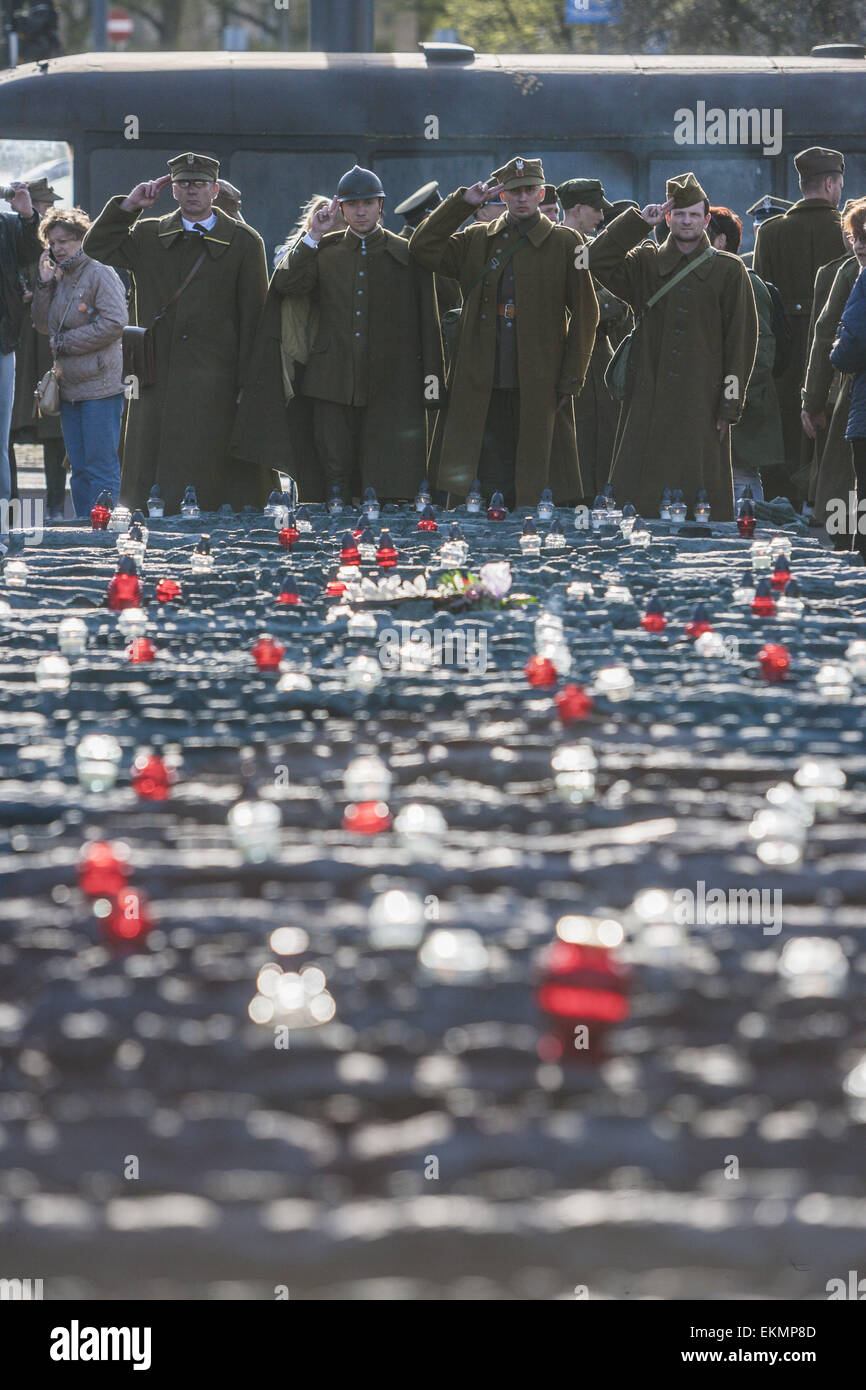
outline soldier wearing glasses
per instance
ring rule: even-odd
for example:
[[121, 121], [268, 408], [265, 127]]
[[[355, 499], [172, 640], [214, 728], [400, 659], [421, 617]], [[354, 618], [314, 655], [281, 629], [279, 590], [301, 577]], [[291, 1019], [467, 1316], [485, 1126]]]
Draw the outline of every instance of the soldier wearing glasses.
[[[131, 273], [134, 289], [135, 323], [149, 327], [204, 253], [194, 277], [154, 327], [155, 385], [132, 389], [124, 448], [121, 496], [130, 507], [143, 505], [152, 485], [159, 484], [169, 512], [177, 511], [186, 485], [193, 484], [202, 509], [263, 503], [272, 485], [268, 471], [230, 459], [229, 442], [267, 286], [267, 268], [263, 241], [251, 227], [233, 219], [215, 205], [220, 190], [217, 160], [190, 152], [168, 161], [169, 174], [137, 185], [127, 197], [112, 197], [86, 236], [85, 249], [90, 256]], [[178, 208], [166, 216], [150, 218], [140, 215], [154, 206], [169, 183]]]

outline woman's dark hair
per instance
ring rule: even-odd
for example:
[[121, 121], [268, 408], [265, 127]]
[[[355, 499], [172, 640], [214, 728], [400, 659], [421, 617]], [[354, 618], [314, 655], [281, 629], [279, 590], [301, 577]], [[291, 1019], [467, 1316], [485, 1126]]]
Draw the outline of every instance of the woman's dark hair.
[[74, 236], [75, 240], [82, 240], [91, 227], [91, 222], [86, 212], [79, 207], [69, 208], [59, 208], [55, 207], [44, 216], [39, 225], [39, 235], [44, 245], [48, 245], [48, 235], [55, 227], [59, 226]]
[[861, 198], [846, 205], [843, 215], [843, 228], [853, 240], [863, 235], [866, 224], [866, 198]]
[[742, 239], [742, 220], [730, 208], [723, 206], [709, 206], [710, 222], [707, 228], [707, 232], [711, 240], [721, 234], [725, 236], [726, 242], [724, 250], [732, 254], [737, 254]]

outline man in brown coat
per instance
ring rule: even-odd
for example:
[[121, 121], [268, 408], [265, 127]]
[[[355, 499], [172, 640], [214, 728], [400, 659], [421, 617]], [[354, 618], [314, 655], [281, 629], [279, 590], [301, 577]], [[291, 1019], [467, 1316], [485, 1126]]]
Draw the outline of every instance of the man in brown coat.
[[764, 484], [768, 498], [773, 495], [773, 483], [781, 494], [790, 496], [795, 505], [804, 498], [805, 488], [791, 478], [809, 460], [810, 446], [801, 426], [801, 390], [809, 347], [809, 329], [815, 278], [818, 268], [845, 253], [839, 211], [845, 162], [841, 152], [814, 146], [794, 156], [802, 197], [782, 216], [770, 218], [758, 228], [752, 267], [763, 280], [777, 286], [794, 336], [787, 370], [774, 379], [781, 411], [787, 476], [781, 469]]
[[[604, 382], [604, 374], [613, 354], [612, 336], [617, 343], [624, 332], [630, 331], [632, 316], [627, 305], [607, 290], [596, 279], [594, 287], [599, 307], [599, 318], [591, 360], [584, 387], [575, 402], [576, 433], [584, 496], [591, 503], [608, 480], [621, 404], [614, 400]], [[605, 217], [613, 213], [613, 205], [607, 199], [600, 179], [574, 178], [559, 185], [557, 192], [564, 211], [564, 225], [573, 229], [581, 240], [594, 236]]]
[[[313, 399], [313, 422], [316, 448], [329, 488], [338, 485], [345, 500], [371, 485], [382, 499], [411, 497], [426, 473], [426, 408], [439, 406], [442, 376], [441, 345], [432, 278], [411, 263], [407, 241], [379, 225], [385, 193], [375, 172], [355, 167], [342, 176], [332, 203], [315, 214], [312, 228], [275, 271], [270, 287], [276, 295], [312, 295], [318, 304], [320, 326], [305, 368], [301, 393]], [[331, 230], [340, 209], [349, 226], [337, 233]]]
[[[729, 429], [741, 416], [756, 350], [758, 325], [754, 296], [746, 270], [738, 257], [711, 248], [705, 229], [709, 222], [709, 200], [692, 172], [667, 180], [667, 203], [623, 212], [589, 246], [590, 269], [604, 285], [642, 315], [650, 298], [693, 262], [694, 268], [645, 314], [631, 348], [628, 384], [620, 418], [611, 477], [618, 503], [632, 502], [640, 513], [656, 517], [663, 487], [681, 488], [691, 508], [700, 488], [707, 490], [714, 520], [733, 519], [733, 490]], [[647, 229], [666, 220], [671, 231], [662, 248], [645, 240]]]
[[[131, 273], [138, 326], [151, 326], [200, 260], [196, 273], [153, 328], [156, 384], [132, 388], [124, 443], [121, 497], [131, 507], [143, 506], [153, 484], [159, 484], [169, 513], [178, 511], [186, 487], [193, 484], [202, 510], [263, 504], [272, 486], [267, 470], [231, 461], [228, 450], [235, 414], [267, 289], [265, 249], [258, 233], [213, 206], [219, 190], [217, 160], [190, 152], [168, 161], [170, 174], [137, 185], [127, 197], [113, 197], [88, 232], [83, 248], [93, 258]], [[168, 183], [179, 206], [175, 213], [159, 218], [142, 218], [142, 212], [154, 206]]]
[[[543, 489], [550, 486], [557, 504], [569, 504], [581, 495], [572, 401], [582, 388], [594, 342], [598, 308], [589, 273], [575, 264], [578, 247], [573, 232], [553, 224], [537, 211], [545, 188], [541, 161], [517, 157], [492, 175], [492, 185], [479, 182], [448, 197], [413, 234], [409, 249], [419, 264], [458, 279], [463, 293], [463, 308], [448, 379], [447, 403], [438, 420], [431, 449], [431, 481], [454, 497], [465, 497], [477, 475], [485, 492], [502, 491], [507, 505], [534, 505]], [[474, 209], [501, 192], [507, 211], [493, 222], [457, 230]]]

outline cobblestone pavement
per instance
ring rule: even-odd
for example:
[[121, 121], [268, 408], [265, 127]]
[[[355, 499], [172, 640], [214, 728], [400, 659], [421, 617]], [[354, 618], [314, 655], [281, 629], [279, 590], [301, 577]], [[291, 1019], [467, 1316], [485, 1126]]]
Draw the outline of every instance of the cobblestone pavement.
[[[270, 522], [255, 514], [153, 522], [142, 577], [155, 661], [130, 665], [116, 615], [103, 608], [117, 537], [65, 525], [20, 552], [30, 572], [22, 589], [3, 576], [0, 760], [0, 1061], [0, 1231], [4, 1274], [44, 1278], [46, 1298], [271, 1298], [280, 1284], [295, 1298], [570, 1299], [584, 1285], [591, 1298], [824, 1298], [826, 1281], [866, 1265], [866, 1042], [864, 677], [834, 686], [815, 676], [866, 634], [866, 570], [795, 534], [790, 563], [806, 606], [801, 618], [759, 618], [733, 596], [750, 556], [732, 524], [692, 538], [655, 522], [649, 548], [575, 530], [565, 513], [567, 548], [527, 558], [517, 545], [523, 514], [498, 524], [460, 512], [472, 567], [507, 558], [517, 590], [539, 601], [520, 610], [435, 614], [429, 598], [371, 605], [379, 632], [355, 636], [326, 594], [346, 522], [309, 507], [312, 528], [285, 558]], [[133, 885], [146, 893], [156, 926], [138, 951], [110, 946], [75, 876], [83, 844], [97, 838], [127, 844]], [[540, 611], [561, 617], [574, 682], [592, 689], [601, 667], [624, 662], [636, 685], [624, 700], [599, 693], [587, 718], [564, 727], [550, 688], [530, 686], [524, 673]], [[390, 768], [392, 829], [364, 836], [342, 828], [350, 760], [375, 750]], [[583, 971], [583, 1003], [554, 1017], [541, 1007], [551, 942], [596, 940], [609, 975]], [[391, 671], [368, 693], [347, 684], [348, 661], [378, 651], [398, 620], [430, 632], [429, 668]], [[780, 914], [738, 923], [680, 922], [683, 893], [761, 889]], [[277, 846], [253, 863], [233, 843], [226, 817], [242, 793], [279, 807]], [[413, 509], [384, 509], [404, 579], [431, 573], [444, 532], [420, 534]], [[116, 786], [98, 793], [77, 784], [75, 746], [87, 732], [113, 734], [124, 751]], [[37, 659], [56, 650], [59, 619], [81, 616], [89, 635], [66, 692], [38, 687]], [[139, 800], [127, 770], [144, 745], [180, 760], [168, 800]], [[799, 774], [801, 832], [750, 833], [772, 787]], [[628, 1014], [583, 1052], [574, 1030], [603, 994]], [[267, 630], [284, 644], [294, 687], [255, 667], [248, 649]], [[724, 651], [705, 658], [683, 630], [702, 600]], [[756, 655], [766, 641], [785, 644], [793, 661], [784, 683], [762, 681]], [[212, 535], [214, 572], [192, 575], [189, 556], [203, 529]], [[399, 813], [416, 802], [442, 812], [419, 836]], [[656, 592], [669, 622], [659, 635], [638, 622]], [[182, 602], [159, 605], [154, 584], [166, 574], [181, 581]], [[275, 605], [284, 572], [296, 578], [301, 605]], [[437, 666], [444, 649], [475, 658]]]

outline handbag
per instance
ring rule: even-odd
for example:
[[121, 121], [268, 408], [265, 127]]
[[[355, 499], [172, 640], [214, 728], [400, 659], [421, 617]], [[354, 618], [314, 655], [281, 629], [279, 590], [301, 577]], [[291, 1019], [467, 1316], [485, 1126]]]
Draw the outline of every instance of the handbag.
[[208, 255], [204, 249], [179, 287], [155, 317], [151, 325], [147, 328], [135, 325], [127, 325], [122, 332], [122, 368], [124, 380], [129, 376], [135, 377], [139, 388], [154, 386], [156, 379], [153, 328], [187, 287]]
[[702, 254], [677, 273], [648, 300], [644, 309], [637, 318], [634, 329], [619, 343], [604, 371], [604, 384], [614, 401], [624, 402], [629, 382], [629, 369], [631, 350], [640, 325], [647, 312], [677, 284], [715, 252], [714, 247], [708, 246]]
[[[61, 395], [59, 383], [56, 373], [56, 359], [50, 368], [38, 382], [34, 392], [34, 414], [41, 418], [56, 416], [60, 413], [61, 403]], [[61, 332], [72, 304], [73, 295], [68, 303], [57, 332]]]

